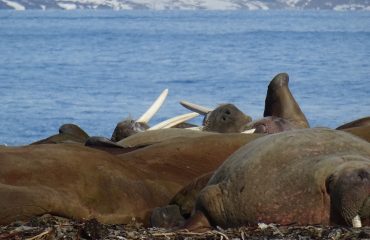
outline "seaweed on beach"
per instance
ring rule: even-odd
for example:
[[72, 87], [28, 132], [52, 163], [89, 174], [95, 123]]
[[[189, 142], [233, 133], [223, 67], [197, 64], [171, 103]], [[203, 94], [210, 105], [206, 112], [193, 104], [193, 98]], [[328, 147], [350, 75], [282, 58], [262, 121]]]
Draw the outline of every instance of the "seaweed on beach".
[[179, 230], [173, 231], [168, 229], [158, 228], [145, 228], [142, 224], [137, 222], [133, 219], [131, 223], [123, 225], [119, 224], [112, 225], [99, 223], [96, 219], [84, 221], [77, 221], [47, 214], [39, 217], [34, 217], [27, 221], [20, 221], [14, 222], [6, 226], [0, 226], [0, 240], [6, 239], [13, 240], [23, 239], [34, 240], [59, 239], [82, 239], [117, 239], [121, 240], [130, 239], [148, 239], [179, 240], [220, 239], [224, 240], [267, 239], [299, 239], [303, 240], [320, 239], [329, 239], [333, 240], [340, 239], [370, 239], [370, 227], [356, 228], [324, 226], [319, 225], [313, 226], [280, 226], [272, 224], [258, 224], [258, 226], [223, 229], [219, 228], [201, 233], [192, 232], [185, 230]]

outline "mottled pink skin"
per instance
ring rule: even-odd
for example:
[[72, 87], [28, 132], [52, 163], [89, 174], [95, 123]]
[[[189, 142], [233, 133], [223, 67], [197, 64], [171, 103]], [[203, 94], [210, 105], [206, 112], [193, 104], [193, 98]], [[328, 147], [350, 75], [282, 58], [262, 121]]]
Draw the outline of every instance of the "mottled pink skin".
[[262, 133], [271, 134], [286, 131], [293, 130], [301, 127], [296, 127], [293, 123], [288, 120], [279, 117], [275, 117], [271, 116], [269, 117], [265, 117], [250, 124], [249, 123], [249, 128], [254, 129], [252, 128], [256, 129], [254, 133]]

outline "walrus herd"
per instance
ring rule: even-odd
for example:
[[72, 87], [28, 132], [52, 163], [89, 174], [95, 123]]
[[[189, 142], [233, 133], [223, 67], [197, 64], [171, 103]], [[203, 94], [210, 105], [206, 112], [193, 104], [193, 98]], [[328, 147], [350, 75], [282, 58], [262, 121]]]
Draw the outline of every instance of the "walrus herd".
[[[192, 112], [169, 120], [150, 128], [148, 124], [163, 102], [168, 92], [164, 91], [148, 111], [135, 121], [130, 119], [118, 123], [111, 138], [90, 136], [78, 126], [70, 123], [62, 125], [57, 134], [24, 146], [10, 147], [0, 145], [0, 224], [8, 224], [13, 221], [22, 220], [48, 213], [75, 219], [96, 219], [103, 223], [128, 223], [134, 218], [148, 226], [175, 227], [198, 231], [219, 226], [223, 228], [264, 223], [307, 225], [305, 224], [343, 225], [357, 227], [370, 224], [370, 117], [354, 120], [335, 129], [323, 128], [310, 128], [308, 121], [289, 89], [289, 76], [285, 73], [280, 73], [273, 78], [268, 86], [263, 117], [254, 121], [233, 104], [223, 104], [213, 109], [185, 101], [180, 103]], [[183, 122], [199, 115], [204, 115], [203, 126], [194, 126]]]

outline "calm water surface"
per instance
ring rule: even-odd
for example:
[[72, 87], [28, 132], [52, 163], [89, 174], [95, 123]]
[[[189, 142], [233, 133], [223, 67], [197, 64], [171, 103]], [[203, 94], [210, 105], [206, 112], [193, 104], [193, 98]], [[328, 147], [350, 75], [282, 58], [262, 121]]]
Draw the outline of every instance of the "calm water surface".
[[[234, 11], [230, 12], [198, 11], [178, 11], [162, 12], [140, 11], [0, 11], [0, 143], [12, 145], [26, 144], [56, 133], [62, 123], [76, 123], [92, 135], [110, 136], [117, 122], [128, 116], [138, 118], [164, 88], [169, 88], [170, 94], [165, 104], [151, 123], [154, 124], [167, 118], [188, 112], [177, 103], [184, 99], [210, 107], [214, 107], [221, 103], [231, 102], [255, 119], [262, 116], [267, 85], [278, 72], [289, 72], [291, 90], [312, 125], [333, 127], [356, 118], [370, 115], [370, 14], [366, 12], [288, 11]], [[193, 121], [200, 123], [200, 118]]]

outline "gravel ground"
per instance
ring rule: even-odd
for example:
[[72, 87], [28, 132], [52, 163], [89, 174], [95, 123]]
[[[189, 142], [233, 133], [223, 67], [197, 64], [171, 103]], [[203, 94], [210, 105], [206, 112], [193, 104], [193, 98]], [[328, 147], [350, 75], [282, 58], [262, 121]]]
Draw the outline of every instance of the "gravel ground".
[[229, 229], [219, 229], [201, 233], [188, 232], [183, 230], [175, 231], [171, 231], [167, 229], [151, 228], [144, 228], [142, 224], [138, 223], [133, 220], [132, 223], [125, 225], [105, 225], [101, 224], [95, 220], [81, 221], [76, 221], [46, 214], [40, 217], [36, 217], [27, 222], [20, 221], [14, 222], [6, 226], [0, 226], [0, 239], [26, 239], [30, 240], [53, 239], [118, 239], [122, 240], [127, 239], [174, 239], [179, 240], [184, 239], [224, 239], [236, 240], [253, 239], [298, 239], [302, 240], [317, 239], [370, 239], [370, 227], [365, 227], [357, 229], [342, 227], [304, 226], [283, 226], [260, 224], [255, 227], [245, 227]]

